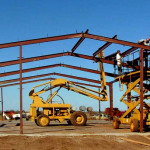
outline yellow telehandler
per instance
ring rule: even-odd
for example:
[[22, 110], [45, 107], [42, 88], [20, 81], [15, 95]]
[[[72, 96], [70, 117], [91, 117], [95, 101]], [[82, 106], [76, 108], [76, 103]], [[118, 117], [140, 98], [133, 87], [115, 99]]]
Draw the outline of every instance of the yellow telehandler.
[[[59, 91], [62, 88], [76, 92], [92, 98], [101, 101], [106, 101], [108, 100], [107, 93], [106, 94], [103, 92], [101, 93], [97, 91], [84, 87], [69, 81], [65, 79], [60, 79], [62, 78], [58, 79], [34, 86], [29, 93], [29, 97], [33, 100], [33, 102], [30, 106], [30, 119], [40, 126], [48, 126], [50, 122], [50, 121], [57, 120], [61, 123], [62, 122], [65, 120], [69, 123], [67, 124], [72, 124], [76, 126], [81, 126], [86, 125], [87, 119], [87, 117], [85, 113], [81, 111], [73, 111], [71, 105], [69, 104], [51, 103], [51, 102], [54, 97]], [[51, 96], [49, 93], [49, 97], [45, 100], [38, 95], [40, 95], [55, 88], [57, 88], [57, 89]], [[45, 87], [41, 89], [36, 92], [34, 91], [38, 88], [42, 87], [43, 86]], [[38, 110], [41, 109], [42, 109], [42, 113]]]

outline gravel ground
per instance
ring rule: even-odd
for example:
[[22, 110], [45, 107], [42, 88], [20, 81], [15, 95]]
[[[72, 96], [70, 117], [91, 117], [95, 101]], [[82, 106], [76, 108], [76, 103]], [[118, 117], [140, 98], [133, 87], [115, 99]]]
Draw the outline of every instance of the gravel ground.
[[82, 150], [98, 150], [96, 149], [103, 150], [108, 150], [112, 149], [117, 150], [124, 148], [127, 150], [149, 150], [150, 147], [140, 144], [128, 142], [120, 138], [125, 138], [150, 144], [150, 131], [142, 133], [138, 132], [134, 133], [130, 132], [129, 125], [120, 125], [120, 129], [116, 129], [116, 130], [112, 128], [112, 122], [103, 120], [88, 120], [87, 126], [77, 127], [68, 125], [66, 122], [60, 124], [57, 122], [51, 122], [49, 126], [43, 127], [36, 126], [34, 122], [26, 121], [24, 119], [24, 134], [22, 135], [18, 134], [20, 133], [19, 119], [18, 121], [14, 121], [8, 122], [10, 121], [0, 121], [0, 150], [24, 150], [28, 149], [44, 150], [54, 149], [59, 150], [59, 149], [64, 150], [77, 150], [75, 149]]

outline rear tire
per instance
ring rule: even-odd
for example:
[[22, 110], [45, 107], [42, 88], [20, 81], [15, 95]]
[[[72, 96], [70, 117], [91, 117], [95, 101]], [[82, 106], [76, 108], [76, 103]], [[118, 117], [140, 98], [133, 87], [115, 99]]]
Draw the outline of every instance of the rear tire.
[[119, 129], [120, 124], [120, 120], [116, 117], [114, 117], [113, 120], [113, 128], [115, 129]]
[[37, 121], [37, 125], [44, 127], [49, 125], [50, 121], [49, 117], [46, 115], [42, 114], [38, 116]]
[[68, 125], [72, 125], [72, 122], [69, 120], [67, 120]]
[[131, 132], [137, 132], [139, 127], [139, 124], [137, 119], [132, 119], [130, 124], [130, 128]]
[[75, 126], [82, 126], [86, 125], [87, 119], [87, 117], [85, 113], [80, 111], [78, 111], [74, 112], [71, 116], [71, 120], [70, 118], [71, 123]]

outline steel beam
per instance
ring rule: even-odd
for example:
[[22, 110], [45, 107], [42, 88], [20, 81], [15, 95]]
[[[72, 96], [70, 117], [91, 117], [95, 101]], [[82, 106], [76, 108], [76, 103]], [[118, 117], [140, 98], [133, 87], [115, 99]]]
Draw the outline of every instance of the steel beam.
[[[82, 37], [83, 35], [83, 33], [75, 33], [77, 34], [72, 34], [57, 36], [43, 38], [28, 40], [15, 42], [7, 43], [0, 44], [0, 49], [2, 48], [6, 48], [18, 46], [23, 45], [21, 46], [26, 45], [40, 43], [53, 41], [62, 40], [76, 38]], [[146, 49], [149, 50], [150, 50], [150, 47], [149, 46], [141, 45], [136, 43], [120, 40], [115, 39], [101, 36], [85, 33], [84, 32], [84, 37], [87, 38], [96, 40], [105, 41], [107, 42], [119, 44], [133, 47]]]
[[[95, 83], [100, 84], [100, 81], [99, 80], [89, 79], [81, 77], [80, 77], [69, 75], [58, 73], [54, 73], [54, 75], [63, 76], [64, 77], [76, 79], [85, 81]], [[108, 85], [109, 85], [109, 83], [105, 83]]]
[[[43, 78], [45, 79], [40, 79], [28, 81], [22, 82], [22, 84], [24, 84], [36, 82], [48, 80], [53, 80], [57, 78]], [[97, 88], [101, 88], [101, 86], [90, 84], [78, 82], [70, 81], [73, 83], [83, 85]], [[13, 83], [11, 84], [1, 85], [0, 88], [12, 86], [18, 85], [21, 83]], [[18, 80], [20, 79], [15, 79]], [[9, 83], [11, 83], [10, 81]], [[24, 78], [23, 79], [24, 81]]]
[[[40, 56], [35, 57], [27, 58], [22, 59], [22, 63], [26, 63], [29, 62], [42, 60], [47, 59], [59, 57], [66, 56], [71, 56], [85, 59], [97, 61], [97, 62], [101, 60], [96, 57], [94, 57], [87, 55], [86, 55], [75, 53], [68, 52], [64, 52], [62, 53], [52, 54], [48, 55]], [[0, 67], [2, 67], [6, 66], [19, 64], [19, 60], [14, 60], [10, 61], [0, 62]]]
[[[96, 70], [85, 68], [74, 66], [69, 65], [65, 64], [52, 64], [54, 65], [44, 66], [33, 68], [26, 69], [22, 70], [22, 73], [26, 73], [31, 71], [35, 71], [43, 69], [51, 68], [56, 67], [63, 67], [70, 68], [74, 69], [88, 72], [92, 73], [99, 74], [100, 72]], [[14, 71], [2, 73], [1, 72], [0, 77], [2, 77], [12, 75], [18, 74], [19, 72], [19, 70], [15, 71]], [[106, 71], [105, 75], [108, 76], [113, 77], [117, 74], [107, 73]]]
[[3, 88], [1, 88], [1, 100], [2, 112], [2, 122], [4, 120], [3, 113], [4, 113], [3, 100]]
[[[59, 65], [62, 67], [65, 67], [74, 69], [88, 72], [98, 74], [101, 72], [96, 70], [80, 67], [74, 66], [63, 64]], [[107, 76], [114, 77], [116, 76], [116, 74], [105, 72], [106, 77]]]
[[97, 40], [109, 42], [117, 44], [129, 46], [138, 48], [142, 48], [145, 49], [150, 50], [150, 47], [148, 46], [142, 45], [135, 43], [121, 40], [110, 38], [96, 35], [90, 34], [84, 34], [84, 37], [87, 38]]
[[22, 46], [20, 46], [20, 73], [19, 71], [20, 75], [20, 134], [23, 134], [23, 120], [22, 113], [23, 108], [22, 104], [23, 106], [22, 97]]
[[[47, 55], [34, 57], [28, 58], [26, 58], [22, 59], [22, 63], [25, 63], [35, 61], [42, 60], [46, 59], [59, 57], [64, 56], [71, 56], [85, 59], [92, 60], [98, 62], [100, 61], [104, 63], [110, 64], [114, 64], [114, 61], [109, 60], [105, 59], [100, 58], [102, 59], [100, 59], [96, 57], [91, 57], [93, 56], [86, 55], [75, 53], [67, 52], [63, 52], [65, 53], [60, 53]], [[6, 66], [19, 64], [19, 60], [11, 60], [13, 61], [0, 62], [0, 67], [2, 67]], [[123, 63], [122, 62], [122, 66], [130, 68], [134, 68], [133, 67], [128, 65], [129, 64]], [[137, 68], [140, 66], [134, 66]]]
[[57, 36], [49, 37], [36, 39], [21, 41], [8, 43], [0, 44], [0, 50], [2, 48], [6, 48], [18, 46], [23, 45], [21, 46], [26, 45], [28, 45], [33, 44], [46, 42], [55, 41], [69, 39], [82, 37], [82, 33], [75, 33], [77, 34], [72, 34]]
[[[101, 51], [105, 49], [112, 44], [112, 42], [108, 42], [106, 43], [98, 49], [98, 50], [93, 53], [93, 55], [94, 57], [100, 53]], [[117, 39], [117, 35], [116, 34], [113, 38], [113, 39]]]
[[[122, 53], [121, 54], [122, 57], [126, 57], [124, 56], [132, 52], [137, 49], [139, 48], [137, 48], [133, 47], [129, 49]], [[108, 59], [113, 60], [110, 58], [114, 57], [115, 59], [115, 57], [117, 53], [117, 52], [114, 53], [109, 55], [104, 58], [106, 59]]]
[[109, 86], [109, 90], [110, 98], [110, 116], [112, 120], [113, 118], [113, 86], [112, 82]]
[[126, 57], [124, 56], [132, 52], [137, 49], [139, 48], [135, 47], [131, 47], [131, 48], [122, 53], [121, 54], [122, 57]]
[[105, 59], [109, 59], [110, 60], [115, 59], [115, 57], [117, 53], [117, 52], [114, 53], [109, 55], [105, 57]]
[[[23, 58], [22, 61], [22, 63], [26, 63], [29, 62], [42, 60], [47, 59], [59, 57], [66, 56], [71, 56], [85, 59], [99, 61], [101, 60], [96, 57], [94, 57], [87, 55], [80, 54], [68, 52], [62, 52], [64, 53], [59, 53], [47, 55], [34, 57], [27, 58]], [[19, 60], [14, 60], [10, 61], [0, 62], [0, 67], [2, 67], [6, 66], [19, 64]]]
[[[101, 118], [101, 103], [100, 102], [102, 101], [99, 101], [99, 121]], [[100, 96], [100, 88], [98, 89], [99, 91], [99, 98]]]
[[143, 64], [144, 66], [143, 61], [143, 50], [141, 47], [140, 54], [140, 132], [143, 132], [143, 98], [144, 100], [143, 95], [143, 81], [144, 77], [143, 70], [144, 69]]
[[[83, 33], [82, 36], [75, 45], [72, 49], [71, 52], [74, 53], [74, 52], [77, 48], [83, 41], [85, 38]], [[84, 32], [87, 33], [88, 33], [89, 30], [88, 29]]]
[[[32, 76], [22, 78], [23, 82], [25, 80], [30, 80], [31, 79], [45, 77], [46, 76], [57, 75], [57, 73], [47, 73], [49, 74], [44, 74], [40, 75]], [[2, 87], [4, 86], [1, 84], [8, 84], [9, 83], [16, 82], [20, 80], [19, 78], [15, 78], [17, 79], [5, 80], [0, 82], [0, 85], [2, 85]], [[91, 86], [95, 87], [100, 88], [100, 86], [94, 85], [84, 84], [83, 82], [83, 84], [79, 82], [70, 81], [77, 84], [87, 85], [88, 87], [88, 85]], [[54, 80], [56, 78], [51, 78], [51, 80]], [[12, 85], [17, 84], [19, 83], [15, 83]], [[6, 85], [4, 85], [5, 88]], [[29, 82], [30, 84], [30, 81]]]
[[[22, 59], [22, 63], [24, 63], [36, 61], [47, 59], [59, 57], [64, 56], [68, 56], [70, 54], [71, 56], [71, 53], [68, 54], [68, 52], [62, 52], [64, 53], [59, 53], [47, 55], [39, 56], [35, 57], [25, 58]], [[0, 67], [2, 67], [6, 66], [19, 64], [19, 60], [14, 60], [10, 61], [0, 62]]]

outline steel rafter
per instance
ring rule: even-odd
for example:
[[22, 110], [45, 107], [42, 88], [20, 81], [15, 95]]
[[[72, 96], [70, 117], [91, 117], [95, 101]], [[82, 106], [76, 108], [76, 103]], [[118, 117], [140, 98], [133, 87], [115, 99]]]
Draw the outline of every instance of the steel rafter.
[[[80, 67], [75, 66], [64, 64], [59, 63], [61, 64], [56, 64], [45, 66], [38, 67], [26, 69], [22, 70], [23, 74], [24, 73], [32, 71], [35, 71], [43, 69], [51, 68], [58, 67], [64, 67], [74, 69], [88, 72], [98, 74], [101, 72], [96, 70]], [[14, 71], [2, 73], [1, 72], [0, 77], [2, 77], [12, 75], [19, 74], [19, 70], [15, 71]], [[115, 74], [105, 72], [106, 77], [107, 76], [114, 77], [117, 75]]]
[[[93, 53], [93, 55], [94, 57], [100, 53], [102, 51], [112, 44], [112, 42], [108, 42], [106, 43], [102, 46], [96, 51]], [[113, 38], [113, 39], [117, 39], [117, 35], [116, 34]]]
[[[124, 56], [132, 52], [137, 49], [139, 48], [131, 47], [133, 48], [130, 48], [124, 52], [122, 53], [121, 54], [122, 57], [126, 57]], [[109, 59], [110, 60], [114, 59], [117, 53], [117, 52], [114, 53], [109, 55], [105, 57], [105, 59]]]
[[[32, 83], [35, 82], [49, 80], [53, 80], [57, 78], [43, 78], [45, 79], [40, 79], [28, 81], [22, 82], [22, 84]], [[78, 82], [70, 81], [73, 83], [82, 85], [89, 86], [97, 88], [101, 88], [101, 86], [90, 84]], [[13, 84], [1, 85], [0, 88], [5, 87], [18, 85], [21, 83], [12, 83]], [[14, 79], [14, 80], [19, 81], [19, 77], [18, 79]], [[25, 80], [23, 77], [22, 80]], [[8, 82], [10, 83], [12, 82]]]
[[131, 42], [122, 40], [115, 39], [101, 36], [90, 34], [84, 34], [84, 37], [87, 38], [97, 40], [109, 42], [117, 44], [129, 46], [138, 48], [142, 48], [145, 49], [150, 50], [150, 47], [148, 46], [143, 45]]
[[[100, 84], [100, 81], [99, 80], [89, 79], [81, 77], [80, 77], [69, 75], [58, 73], [54, 73], [54, 75], [62, 76], [65, 77], [72, 78], [85, 81], [95, 83]], [[108, 82], [105, 84], [110, 85], [110, 83]]]
[[72, 34], [57, 36], [49, 37], [36, 39], [21, 41], [8, 43], [0, 44], [0, 50], [2, 48], [6, 48], [18, 46], [23, 45], [21, 46], [26, 45], [28, 45], [33, 44], [46, 42], [55, 41], [69, 39], [82, 37], [82, 33], [75, 33], [77, 34]]
[[[28, 80], [36, 78], [39, 78], [47, 76], [57, 75], [61, 76], [65, 76], [65, 74], [62, 74], [54, 72], [52, 73], [45, 74], [32, 76], [26, 77], [25, 77], [21, 80]], [[0, 81], [0, 84], [5, 84], [13, 82], [16, 82], [20, 80], [18, 79], [12, 79], [10, 80]], [[74, 79], [74, 76], [70, 76], [68, 77], [73, 77]], [[100, 80], [99, 83], [97, 84], [100, 84]]]
[[80, 38], [81, 37], [97, 40], [104, 41], [117, 44], [129, 46], [138, 48], [142, 48], [145, 49], [150, 50], [150, 47], [148, 46], [143, 45], [135, 43], [122, 40], [115, 39], [101, 36], [85, 33], [75, 33], [77, 34], [72, 34], [57, 36], [43, 38], [35, 39], [20, 41], [16, 42], [6, 43], [0, 44], [0, 49], [2, 48], [6, 48], [18, 46], [23, 45], [21, 46], [26, 45], [27, 45], [39, 43], [54, 41], [61, 40], [76, 38]]
[[104, 58], [107, 59], [111, 60], [115, 59], [115, 57], [117, 53], [117, 52], [114, 53], [109, 55]]
[[[83, 41], [85, 38], [83, 33], [82, 36], [75, 45], [72, 49], [71, 52], [74, 53], [74, 52], [77, 48]], [[88, 33], [89, 30], [88, 29], [84, 32], [87, 33]]]
[[132, 52], [137, 49], [139, 49], [137, 47], [133, 47], [127, 50], [121, 54], [122, 57], [126, 57], [124, 56]]
[[[22, 63], [26, 63], [29, 62], [42, 60], [47, 59], [59, 57], [66, 56], [71, 56], [85, 59], [92, 60], [96, 62], [100, 61], [104, 63], [110, 64], [114, 64], [114, 61], [101, 58], [89, 56], [90, 55], [86, 55], [75, 53], [68, 52], [64, 52], [62, 53], [52, 54], [48, 55], [40, 56], [28, 58], [24, 58], [22, 59]], [[14, 60], [10, 61], [0, 62], [0, 67], [2, 67], [6, 66], [19, 64], [19, 60]], [[130, 68], [134, 68], [133, 67], [129, 65], [125, 63], [122, 63], [122, 66]], [[134, 67], [139, 68], [139, 66], [134, 66]]]

